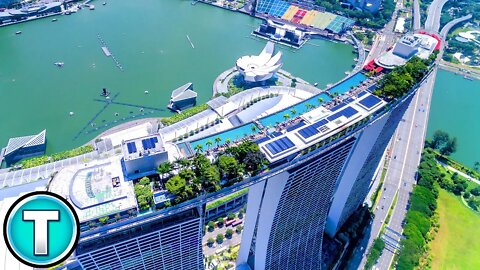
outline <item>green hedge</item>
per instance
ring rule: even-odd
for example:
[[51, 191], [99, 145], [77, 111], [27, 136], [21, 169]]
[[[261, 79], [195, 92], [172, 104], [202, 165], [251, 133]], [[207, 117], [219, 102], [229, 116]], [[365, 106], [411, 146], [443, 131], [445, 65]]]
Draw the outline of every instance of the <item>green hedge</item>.
[[248, 188], [247, 188], [240, 191], [227, 196], [217, 200], [209, 204], [207, 204], [206, 208], [207, 210], [212, 209], [221, 205], [224, 203], [233, 199], [241, 196], [248, 192]]
[[418, 183], [414, 188], [410, 200], [410, 206], [405, 218], [406, 224], [403, 230], [403, 234], [405, 238], [401, 240], [401, 248], [399, 253], [397, 267], [398, 270], [412, 270], [418, 267], [420, 259], [427, 250], [427, 243], [432, 240], [429, 234], [432, 226], [435, 225], [434, 218], [434, 214], [437, 207], [438, 187], [438, 183], [443, 177], [436, 163], [435, 156], [428, 148], [423, 154], [421, 162], [418, 169], [419, 179]]
[[166, 118], [162, 118], [160, 121], [165, 125], [170, 125], [178, 122], [192, 116], [201, 112], [209, 108], [210, 107], [206, 104], [202, 104], [190, 108], [185, 110], [180, 113], [171, 116]]
[[368, 270], [372, 268], [380, 257], [385, 246], [385, 243], [383, 239], [379, 237], [374, 240], [373, 245], [367, 257], [367, 260], [365, 265], [365, 269], [369, 269]]
[[92, 152], [94, 149], [92, 145], [88, 145], [77, 148], [53, 154], [54, 155], [48, 156], [46, 155], [23, 160], [20, 163], [23, 169], [39, 166], [47, 163], [61, 160], [81, 155], [90, 152]]

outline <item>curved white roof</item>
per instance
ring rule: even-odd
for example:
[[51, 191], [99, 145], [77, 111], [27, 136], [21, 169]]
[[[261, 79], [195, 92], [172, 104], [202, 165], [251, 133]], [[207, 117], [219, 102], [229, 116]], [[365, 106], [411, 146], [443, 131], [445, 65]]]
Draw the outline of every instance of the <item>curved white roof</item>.
[[282, 53], [280, 52], [274, 55], [274, 42], [268, 42], [266, 46], [258, 56], [244, 56], [238, 59], [236, 63], [237, 70], [243, 75], [245, 80], [249, 82], [257, 82], [264, 81], [269, 79], [281, 68], [282, 64], [281, 59]]

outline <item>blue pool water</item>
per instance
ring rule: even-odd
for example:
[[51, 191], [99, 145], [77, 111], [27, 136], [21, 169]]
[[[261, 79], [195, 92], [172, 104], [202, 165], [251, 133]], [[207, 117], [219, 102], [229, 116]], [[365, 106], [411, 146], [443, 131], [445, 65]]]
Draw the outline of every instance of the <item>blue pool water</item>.
[[331, 93], [337, 93], [340, 95], [350, 90], [352, 86], [356, 86], [360, 84], [360, 83], [368, 78], [362, 73], [358, 73], [353, 76], [328, 90]]
[[[274, 114], [261, 119], [259, 121], [263, 126], [268, 127], [272, 127], [277, 124], [285, 121], [284, 115], [289, 114], [292, 118], [296, 116], [300, 115], [308, 111], [307, 104], [318, 106], [320, 105], [318, 98], [322, 98], [324, 103], [330, 101], [332, 98], [325, 93], [317, 95], [301, 102], [293, 106], [281, 111]], [[296, 115], [292, 115], [292, 109], [296, 110]]]
[[[252, 127], [257, 125], [251, 123], [239, 127], [215, 134], [210, 136], [190, 143], [193, 150], [199, 144], [203, 146], [203, 150], [207, 150], [218, 145], [215, 142], [215, 138], [219, 137], [221, 140], [220, 145], [225, 143], [226, 139], [230, 139], [232, 142], [239, 139], [246, 137], [253, 134], [257, 133], [259, 129], [257, 128], [255, 132], [252, 129]], [[206, 142], [210, 140], [212, 142], [212, 146], [207, 146]]]

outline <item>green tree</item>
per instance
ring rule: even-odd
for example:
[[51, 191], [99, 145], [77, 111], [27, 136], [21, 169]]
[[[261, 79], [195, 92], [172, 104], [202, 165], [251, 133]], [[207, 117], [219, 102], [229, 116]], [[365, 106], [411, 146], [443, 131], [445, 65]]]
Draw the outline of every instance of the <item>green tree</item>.
[[209, 239], [208, 237], [207, 243], [210, 247], [211, 246], [215, 243], [215, 241], [211, 236]]
[[470, 191], [472, 195], [476, 196], [480, 196], [480, 187], [477, 187], [475, 188]]
[[216, 237], [217, 244], [218, 243], [220, 244], [223, 243], [224, 238], [223, 234], [218, 234]]
[[450, 155], [455, 152], [456, 152], [457, 146], [457, 141], [456, 137], [452, 137], [454, 138], [449, 138], [447, 142], [440, 150], [441, 154], [444, 155]]
[[291, 108], [293, 109], [290, 109], [290, 113], [294, 116], [297, 114], [297, 110], [295, 108]]
[[289, 119], [290, 119], [290, 115], [287, 113], [283, 115], [283, 117], [285, 121]]
[[262, 165], [265, 164], [266, 160], [265, 156], [262, 152], [258, 151], [251, 151], [247, 152], [245, 157], [243, 161], [243, 165], [244, 164], [246, 169], [251, 172], [254, 172], [261, 168]]
[[230, 228], [226, 230], [225, 237], [229, 239], [231, 238], [234, 232], [233, 229]]
[[144, 177], [140, 179], [139, 184], [143, 186], [146, 186], [150, 184], [150, 179], [148, 177]]
[[209, 165], [205, 170], [204, 170], [202, 175], [201, 176], [203, 181], [202, 182], [208, 186], [213, 186], [217, 185], [220, 181], [220, 175], [218, 169], [214, 166]]
[[205, 143], [208, 148], [210, 148], [213, 144], [214, 143], [210, 140], [206, 140], [208, 141]]
[[217, 146], [219, 145], [222, 140], [220, 137], [217, 137], [214, 139]]
[[158, 166], [157, 171], [161, 178], [162, 179], [163, 179], [165, 175], [170, 173], [172, 169], [172, 164], [170, 162], [166, 161]]
[[173, 194], [178, 195], [184, 191], [185, 190], [185, 186], [186, 184], [185, 179], [181, 178], [179, 175], [175, 175], [167, 181], [165, 185], [168, 191]]
[[229, 213], [227, 217], [228, 220], [232, 220], [235, 219], [236, 215], [233, 213]]
[[440, 130], [436, 130], [434, 133], [432, 138], [430, 147], [434, 149], [439, 149], [448, 142], [449, 138], [449, 134], [444, 131]]
[[224, 219], [221, 217], [220, 216], [217, 220], [217, 227], [221, 228], [222, 226], [223, 228], [224, 223]]
[[231, 139], [230, 138], [227, 138], [226, 137], [225, 142], [228, 146], [231, 142]]
[[236, 231], [239, 235], [240, 234], [243, 228], [242, 225], [238, 225], [237, 227], [236, 225]]
[[221, 174], [230, 178], [236, 177], [237, 175], [238, 170], [239, 166], [237, 161], [234, 157], [230, 156], [223, 155], [218, 158], [218, 166]]
[[317, 99], [320, 105], [321, 104], [322, 104], [324, 100], [324, 99], [320, 97], [318, 98]]
[[197, 153], [199, 153], [203, 152], [203, 146], [200, 144], [196, 144], [194, 148]]
[[213, 221], [209, 221], [207, 227], [208, 227], [208, 231], [210, 231], [210, 232], [214, 230], [215, 224]]

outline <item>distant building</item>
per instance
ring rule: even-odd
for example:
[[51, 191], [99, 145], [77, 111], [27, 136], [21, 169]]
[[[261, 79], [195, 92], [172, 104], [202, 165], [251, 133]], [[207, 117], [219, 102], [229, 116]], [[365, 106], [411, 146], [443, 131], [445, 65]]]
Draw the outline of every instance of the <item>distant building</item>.
[[33, 157], [38, 156], [45, 154], [46, 146], [46, 130], [44, 130], [36, 135], [26, 136], [13, 138], [9, 139], [9, 140], [4, 153], [4, 156], [7, 166], [9, 166], [21, 160], [21, 159]]
[[122, 144], [123, 157], [122, 162], [125, 178], [130, 179], [138, 178], [156, 173], [156, 168], [162, 163], [168, 160], [168, 153], [165, 149], [162, 138], [159, 136], [148, 136], [125, 141]]
[[382, 3], [382, 0], [348, 0], [349, 3], [355, 8], [365, 11], [369, 12], [374, 13], [378, 12]]
[[268, 20], [260, 25], [253, 33], [253, 34], [261, 36], [269, 39], [276, 42], [282, 43], [293, 46], [297, 48], [301, 47], [307, 40], [305, 32], [300, 30], [295, 26], [276, 22], [271, 21], [273, 20]]
[[179, 111], [182, 110], [195, 106], [196, 104], [197, 93], [193, 90], [193, 85], [192, 83], [188, 83], [172, 91], [170, 103], [169, 102], [168, 108], [175, 111]]
[[283, 65], [281, 59], [282, 55], [281, 51], [274, 55], [275, 50], [273, 42], [268, 42], [265, 47], [259, 55], [244, 56], [238, 59], [236, 63], [236, 67], [246, 82], [262, 82], [267, 80], [273, 77], [276, 73]]
[[[62, 2], [52, 2], [45, 4], [37, 4], [23, 7], [20, 9], [13, 9], [2, 11], [0, 9], [0, 24], [24, 20], [28, 18], [35, 17], [39, 17], [44, 16], [48, 14], [62, 12]], [[4, 8], [1, 3], [0, 1], [0, 8]], [[7, 0], [6, 2], [12, 2]]]
[[382, 55], [378, 58], [374, 60], [377, 65], [384, 68], [388, 69], [392, 69], [397, 66], [404, 65], [408, 60], [414, 56], [418, 56], [419, 58], [426, 59], [429, 57], [434, 50], [438, 49], [439, 42], [438, 37], [433, 35], [429, 35], [424, 33], [419, 33], [417, 34], [409, 34], [404, 36], [395, 44], [393, 48]]

